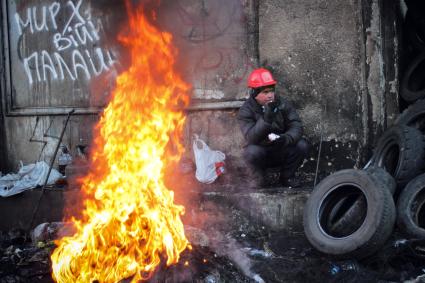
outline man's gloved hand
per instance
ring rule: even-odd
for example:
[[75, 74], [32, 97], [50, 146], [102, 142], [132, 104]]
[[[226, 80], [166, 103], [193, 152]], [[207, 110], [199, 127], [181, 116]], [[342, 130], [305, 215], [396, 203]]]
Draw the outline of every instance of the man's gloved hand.
[[263, 117], [265, 122], [270, 123], [272, 123], [278, 111], [277, 107], [278, 105], [278, 101], [274, 101], [265, 105], [264, 117]]
[[277, 144], [284, 146], [288, 146], [292, 141], [292, 137], [287, 134], [282, 134], [272, 143]]

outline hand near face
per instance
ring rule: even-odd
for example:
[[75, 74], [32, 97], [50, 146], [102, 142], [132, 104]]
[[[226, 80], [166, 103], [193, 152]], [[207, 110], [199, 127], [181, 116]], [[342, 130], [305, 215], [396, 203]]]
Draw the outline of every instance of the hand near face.
[[278, 111], [277, 106], [278, 104], [275, 102], [271, 102], [265, 105], [265, 107], [264, 116], [263, 117], [265, 122], [270, 123], [272, 123]]

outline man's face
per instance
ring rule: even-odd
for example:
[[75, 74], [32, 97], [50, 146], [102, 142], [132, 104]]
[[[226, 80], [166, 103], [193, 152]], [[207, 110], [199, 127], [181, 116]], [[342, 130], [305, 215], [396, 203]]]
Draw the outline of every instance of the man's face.
[[266, 88], [258, 94], [255, 98], [258, 104], [264, 106], [269, 103], [274, 101], [275, 97], [274, 87], [270, 87]]

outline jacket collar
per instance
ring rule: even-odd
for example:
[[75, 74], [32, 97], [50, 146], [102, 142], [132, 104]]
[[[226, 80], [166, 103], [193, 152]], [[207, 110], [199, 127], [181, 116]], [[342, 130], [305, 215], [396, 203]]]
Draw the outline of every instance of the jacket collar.
[[258, 113], [263, 113], [263, 109], [261, 105], [257, 103], [257, 101], [251, 96], [250, 96], [247, 101], [250, 109], [255, 112]]

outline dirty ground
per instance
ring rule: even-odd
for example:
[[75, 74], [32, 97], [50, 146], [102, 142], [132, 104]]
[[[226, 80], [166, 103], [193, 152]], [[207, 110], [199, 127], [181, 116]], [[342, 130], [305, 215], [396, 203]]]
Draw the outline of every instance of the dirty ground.
[[[420, 276], [424, 274], [425, 256], [419, 255], [410, 249], [413, 247], [406, 242], [402, 243], [393, 238], [380, 253], [366, 260], [360, 262], [353, 260], [334, 260], [321, 255], [311, 248], [303, 235], [286, 235], [278, 233], [268, 233], [263, 230], [263, 236], [258, 233], [239, 237], [238, 241], [248, 256], [251, 263], [251, 274], [247, 274], [239, 264], [227, 256], [220, 255], [210, 248], [194, 245], [193, 250], [184, 252], [178, 265], [167, 268], [162, 266], [149, 282], [204, 282], [208, 283], [217, 282], [260, 282], [259, 277], [266, 282], [422, 282]], [[49, 255], [54, 248], [54, 242], [40, 243], [35, 246], [28, 242], [25, 236], [21, 231], [16, 230], [1, 234], [0, 263], [0, 283], [31, 282], [52, 282]], [[425, 248], [425, 243], [421, 242], [421, 249]], [[129, 278], [121, 282], [131, 282]]]
[[[425, 241], [413, 240], [407, 241], [396, 231], [383, 249], [378, 253], [366, 259], [359, 261], [352, 259], [334, 259], [320, 253], [311, 246], [302, 232], [302, 228], [291, 232], [284, 232], [269, 228], [236, 205], [235, 201], [238, 197], [231, 197], [243, 190], [265, 193], [270, 200], [281, 194], [292, 194], [309, 193], [313, 185], [314, 176], [305, 174], [298, 176], [302, 181], [303, 187], [298, 189], [276, 187], [277, 176], [270, 172], [269, 177], [271, 186], [257, 191], [246, 187], [242, 189], [229, 185], [228, 175], [218, 179], [214, 186], [203, 186], [190, 177], [179, 183], [191, 188], [187, 195], [175, 196], [189, 209], [184, 220], [187, 235], [194, 249], [182, 253], [179, 263], [170, 267], [161, 266], [149, 282], [203, 282], [207, 283], [232, 282], [238, 283], [273, 282], [423, 282], [425, 263]], [[15, 229], [0, 233], [0, 283], [41, 282], [52, 282], [50, 255], [55, 247], [54, 236], [31, 242], [31, 236], [23, 231]], [[121, 282], [131, 282], [131, 277]], [[243, 180], [237, 182], [242, 185]]]
[[[272, 230], [266, 227], [260, 222], [252, 219], [243, 211], [237, 210], [232, 202], [220, 203], [219, 210], [216, 200], [205, 193], [198, 199], [200, 206], [188, 213], [185, 223], [189, 223], [186, 230], [193, 249], [184, 251], [178, 264], [170, 267], [160, 266], [158, 271], [149, 282], [203, 282], [207, 283], [222, 282], [246, 283], [258, 282], [421, 282], [421, 275], [425, 275], [425, 241], [413, 240], [407, 241], [396, 231], [383, 249], [378, 253], [364, 260], [342, 259], [331, 258], [316, 251], [309, 243], [302, 232], [298, 231], [290, 233]], [[41, 282], [52, 282], [50, 256], [55, 246], [51, 238], [32, 243], [29, 235], [19, 229], [0, 233], [0, 283]], [[298, 190], [311, 191], [312, 183], [311, 176], [303, 176], [304, 187]], [[292, 189], [275, 187], [266, 189], [271, 198], [276, 194]], [[208, 221], [207, 225], [191, 220], [190, 215], [207, 216], [203, 221]], [[121, 282], [131, 282], [131, 277]], [[229, 192], [229, 187], [221, 187]], [[201, 188], [206, 192], [208, 188]]]

